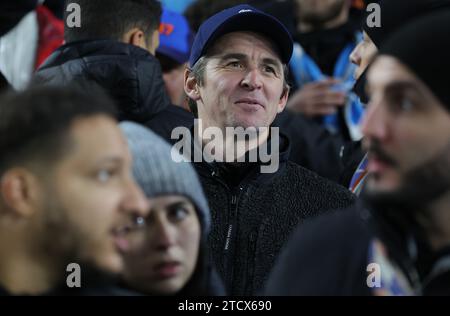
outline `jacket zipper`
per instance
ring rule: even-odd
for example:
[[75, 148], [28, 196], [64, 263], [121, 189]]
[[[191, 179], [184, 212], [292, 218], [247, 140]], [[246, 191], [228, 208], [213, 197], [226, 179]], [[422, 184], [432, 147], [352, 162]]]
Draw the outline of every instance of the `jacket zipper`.
[[233, 283], [234, 264], [233, 264], [235, 244], [234, 245], [235, 240], [237, 224], [238, 204], [240, 193], [242, 190], [242, 186], [237, 190], [232, 190], [231, 199], [230, 215], [229, 217], [227, 233], [224, 249], [225, 255], [225, 264], [227, 279], [226, 277], [226, 282], [230, 290], [232, 289]]
[[225, 264], [224, 264], [226, 276], [225, 280], [225, 285], [230, 292], [233, 284], [233, 261], [234, 247], [233, 240], [235, 235], [237, 223], [238, 203], [239, 198], [240, 194], [243, 190], [243, 186], [241, 184], [238, 188], [238, 190], [231, 190], [227, 184], [223, 181], [215, 171], [212, 171], [211, 175], [220, 183], [224, 186], [229, 193], [231, 193], [231, 197], [230, 204], [228, 208], [229, 213], [228, 222], [228, 228], [226, 232], [224, 248], [223, 248], [225, 260]]
[[228, 223], [228, 228], [226, 232], [224, 248], [223, 249], [225, 256], [225, 263], [224, 265], [225, 269], [226, 277], [224, 281], [226, 287], [228, 291], [231, 291], [233, 284], [233, 280], [234, 266], [233, 261], [234, 249], [235, 245], [233, 243], [236, 234], [238, 209], [239, 203], [239, 199], [247, 184], [245, 180], [235, 189], [231, 190], [229, 186], [221, 179], [217, 172], [213, 170], [211, 176], [224, 186], [228, 193], [231, 193], [230, 207], [228, 207], [229, 214]]

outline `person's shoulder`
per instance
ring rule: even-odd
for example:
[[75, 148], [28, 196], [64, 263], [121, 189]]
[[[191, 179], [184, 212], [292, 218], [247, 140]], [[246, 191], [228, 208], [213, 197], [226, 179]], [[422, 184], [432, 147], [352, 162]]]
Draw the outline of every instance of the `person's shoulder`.
[[365, 279], [368, 245], [371, 239], [371, 230], [366, 220], [364, 211], [355, 207], [351, 207], [345, 210], [328, 213], [306, 221], [297, 227], [286, 245], [268, 282], [266, 295], [367, 295], [368, 291], [365, 287]]
[[190, 129], [194, 123], [194, 117], [191, 112], [187, 111], [180, 107], [170, 104], [162, 110], [156, 114], [149, 120], [145, 122], [145, 125], [170, 143], [174, 144], [181, 140], [178, 138], [172, 138], [173, 131], [177, 128], [184, 128], [190, 136]]
[[166, 109], [167, 113], [169, 113], [173, 116], [182, 119], [186, 119], [191, 121], [191, 124], [193, 124], [194, 117], [192, 113], [183, 108], [179, 106], [174, 105], [170, 104]]
[[193, 126], [194, 122], [194, 117], [192, 113], [178, 106], [173, 105], [169, 103], [163, 110], [159, 112], [153, 117], [151, 121], [153, 121], [157, 124], [168, 124], [171, 128], [182, 127], [189, 129]]
[[292, 239], [301, 242], [305, 240], [311, 239], [316, 245], [320, 245], [324, 247], [332, 247], [337, 243], [344, 245], [353, 240], [354, 236], [369, 236], [369, 230], [368, 219], [370, 215], [366, 209], [362, 208], [358, 205], [353, 205], [347, 208], [333, 211], [305, 221], [292, 236]]

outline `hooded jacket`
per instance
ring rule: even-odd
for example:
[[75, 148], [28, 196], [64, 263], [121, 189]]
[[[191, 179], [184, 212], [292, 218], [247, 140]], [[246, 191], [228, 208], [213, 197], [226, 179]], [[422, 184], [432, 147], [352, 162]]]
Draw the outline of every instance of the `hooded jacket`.
[[260, 173], [261, 163], [245, 163], [237, 165], [218, 163], [194, 162], [211, 209], [212, 225], [209, 242], [215, 264], [229, 295], [254, 295], [259, 293], [268, 277], [280, 250], [295, 227], [305, 219], [333, 209], [343, 208], [353, 203], [353, 195], [346, 189], [320, 177], [314, 173], [288, 161], [289, 150], [290, 146], [287, 137], [280, 135], [279, 169], [273, 173]]
[[87, 80], [95, 83], [104, 89], [113, 97], [117, 104], [119, 112], [119, 120], [131, 120], [145, 125], [167, 140], [169, 140], [173, 128], [180, 126], [191, 126], [193, 118], [189, 112], [172, 105], [166, 94], [160, 66], [158, 60], [145, 50], [139, 47], [111, 40], [88, 40], [69, 43], [62, 46], [53, 53], [38, 70], [35, 80], [45, 84], [66, 85], [73, 81]]

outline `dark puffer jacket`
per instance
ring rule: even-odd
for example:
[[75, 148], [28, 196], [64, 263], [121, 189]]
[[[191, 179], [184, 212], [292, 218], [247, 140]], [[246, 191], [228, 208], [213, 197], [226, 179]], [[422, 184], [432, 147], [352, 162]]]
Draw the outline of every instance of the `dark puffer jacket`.
[[145, 125], [167, 140], [169, 140], [173, 128], [180, 126], [191, 127], [194, 117], [188, 112], [171, 104], [165, 90], [161, 69], [158, 60], [145, 50], [135, 46], [111, 40], [90, 40], [70, 43], [62, 46], [53, 53], [38, 70], [34, 80], [40, 83], [55, 85], [66, 85], [73, 81], [85, 80], [96, 83], [108, 92], [117, 103], [119, 110], [119, 120], [131, 120]]
[[280, 250], [296, 226], [305, 219], [312, 217], [332, 209], [344, 208], [354, 202], [354, 197], [347, 189], [322, 178], [314, 173], [288, 161], [289, 143], [287, 137], [282, 137], [280, 155], [280, 167], [276, 173], [260, 173], [260, 164], [256, 163], [231, 168], [222, 164], [194, 163], [198, 172], [211, 209], [212, 221], [212, 230], [210, 236], [210, 245], [215, 265], [225, 284], [228, 293], [232, 295], [251, 295], [258, 294], [268, 277]]

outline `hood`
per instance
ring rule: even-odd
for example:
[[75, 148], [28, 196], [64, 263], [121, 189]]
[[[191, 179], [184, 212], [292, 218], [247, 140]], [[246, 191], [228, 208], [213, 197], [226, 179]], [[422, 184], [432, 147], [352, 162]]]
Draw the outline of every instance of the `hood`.
[[171, 104], [166, 93], [159, 62], [149, 52], [136, 46], [131, 45], [111, 40], [90, 40], [70, 43], [62, 46], [53, 53], [39, 69], [34, 80], [40, 83], [58, 85], [66, 85], [73, 81], [85, 81], [93, 82], [105, 89], [107, 93], [111, 95], [117, 103], [119, 114], [119, 120], [130, 120], [144, 123]]

